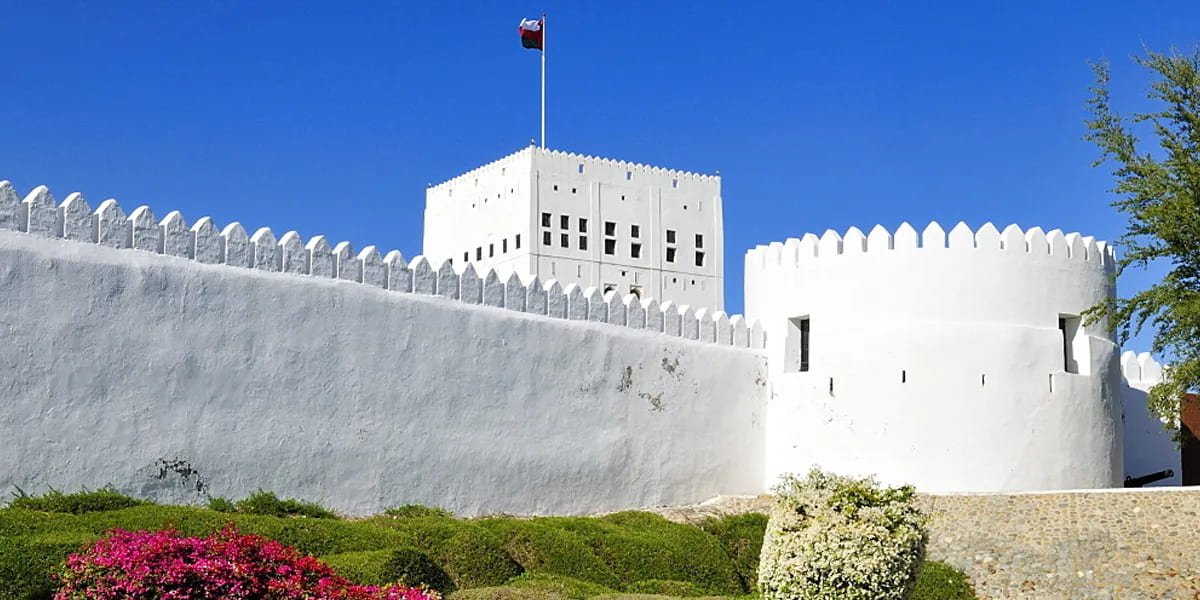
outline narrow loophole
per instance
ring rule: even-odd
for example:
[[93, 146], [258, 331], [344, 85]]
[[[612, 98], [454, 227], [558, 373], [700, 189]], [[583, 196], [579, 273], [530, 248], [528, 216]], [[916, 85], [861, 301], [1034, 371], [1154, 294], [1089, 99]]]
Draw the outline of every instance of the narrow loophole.
[[902, 383], [906, 383], [906, 371], [904, 370], [902, 370], [901, 375], [901, 381]]
[[1052, 394], [1054, 391], [1054, 375], [1052, 372], [1049, 376], [1049, 390]]
[[981, 386], [985, 386], [986, 384], [986, 374], [981, 374]]
[[834, 381], [832, 377], [829, 380], [829, 395], [833, 396], [834, 390]]

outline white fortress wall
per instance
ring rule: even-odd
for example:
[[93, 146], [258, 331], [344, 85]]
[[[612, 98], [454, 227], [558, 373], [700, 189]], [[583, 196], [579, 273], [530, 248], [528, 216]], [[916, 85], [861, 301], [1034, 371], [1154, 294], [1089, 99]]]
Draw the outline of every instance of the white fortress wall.
[[1156, 362], [1148, 352], [1138, 353], [1127, 351], [1121, 354], [1121, 367], [1124, 380], [1122, 390], [1124, 409], [1123, 415], [1125, 475], [1133, 477], [1138, 477], [1169, 469], [1173, 470], [1173, 476], [1147, 485], [1154, 486], [1177, 486], [1182, 484], [1182, 456], [1178, 447], [1160, 419], [1150, 414], [1146, 404], [1149, 389], [1162, 381], [1163, 366]]
[[207, 217], [189, 225], [177, 211], [158, 221], [145, 206], [127, 214], [112, 200], [92, 211], [77, 193], [58, 205], [44, 186], [20, 200], [7, 182], [0, 182], [0, 314], [7, 341], [0, 350], [7, 401], [0, 413], [0, 487], [37, 491], [112, 484], [122, 491], [163, 501], [199, 500], [198, 487], [215, 496], [241, 497], [261, 487], [358, 515], [405, 503], [436, 504], [466, 515], [500, 511], [520, 513], [579, 513], [694, 502], [720, 494], [762, 492], [766, 379], [762, 329], [742, 318], [568, 286], [476, 273], [473, 266], [438, 264], [343, 243], [260, 230], [249, 236], [236, 222], [219, 230]]
[[[974, 232], [962, 223], [947, 234], [936, 222], [919, 234], [906, 223], [893, 234], [878, 226], [868, 236], [853, 228], [843, 236], [834, 232], [762, 246], [747, 253], [746, 304], [748, 318], [760, 320], [765, 328], [773, 389], [768, 411], [766, 470], [769, 484], [781, 473], [807, 470], [813, 464], [844, 473], [876, 474], [887, 483], [910, 483], [927, 492], [985, 492], [1094, 488], [1121, 485], [1120, 368], [1109, 332], [1078, 325], [1074, 318], [1109, 294], [1112, 257], [1106, 245], [1078, 235], [1010, 227], [1001, 232], [989, 224]], [[808, 371], [800, 371], [799, 319], [807, 316], [810, 331]], [[1059, 316], [1068, 317], [1069, 358], [1065, 358]]]

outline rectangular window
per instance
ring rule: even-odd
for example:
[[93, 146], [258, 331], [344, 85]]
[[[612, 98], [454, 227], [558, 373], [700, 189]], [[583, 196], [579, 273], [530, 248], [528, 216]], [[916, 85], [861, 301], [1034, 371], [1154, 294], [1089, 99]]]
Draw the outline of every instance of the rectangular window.
[[785, 354], [784, 371], [790, 373], [809, 371], [810, 365], [809, 349], [810, 339], [810, 320], [808, 316], [792, 318], [788, 320], [788, 329], [785, 338]]
[[695, 252], [695, 266], [700, 267], [704, 266], [705, 252]]
[[481, 247], [477, 247], [476, 252], [476, 259], [477, 261], [482, 260], [482, 249]]
[[632, 243], [631, 246], [631, 257], [637, 259], [635, 258], [640, 258], [641, 247], [641, 243]]
[[563, 248], [569, 248], [569, 234], [564, 233], [560, 235], [560, 246]]
[[489, 258], [494, 257], [494, 244], [489, 244], [489, 249], [488, 254]]
[[588, 248], [588, 240], [586, 236], [578, 236], [578, 246], [579, 250], [586, 251]]
[[616, 236], [616, 222], [605, 222], [605, 236]]
[[676, 248], [667, 247], [666, 250], [666, 261], [671, 263], [675, 263], [676, 252]]
[[585, 218], [579, 218], [579, 233], [587, 233], [587, 228], [588, 220]]
[[508, 241], [506, 238], [502, 240], [502, 253], [507, 253], [508, 251]]
[[703, 234], [695, 234], [695, 248], [699, 249], [703, 248]]
[[676, 243], [676, 232], [673, 230], [666, 230], [666, 243]]
[[578, 173], [584, 173], [584, 166], [581, 162], [579, 165], [578, 163]]
[[631, 226], [631, 237], [636, 239], [640, 237], [640, 226], [635, 224]]
[[626, 180], [631, 180], [632, 173], [629, 171], [625, 172]]
[[1086, 349], [1076, 353], [1077, 345], [1082, 344], [1086, 347], [1087, 341], [1081, 327], [1080, 317], [1069, 315], [1059, 315], [1058, 324], [1062, 340], [1063, 367], [1065, 372], [1080, 374], [1080, 359], [1086, 356]]
[[569, 216], [563, 214], [560, 218], [560, 229], [569, 229]]
[[616, 240], [612, 239], [606, 239], [604, 246], [606, 255], [615, 255], [615, 248]]
[[514, 244], [514, 249], [515, 249], [519, 250], [521, 246], [521, 237], [520, 233], [515, 235]]
[[464, 263], [469, 262], [469, 250], [468, 252], [464, 252], [463, 261]]
[[541, 222], [543, 227], [551, 227], [551, 213], [542, 213]]
[[543, 245], [548, 246], [552, 245], [552, 236], [551, 232], [547, 231], [543, 233]]

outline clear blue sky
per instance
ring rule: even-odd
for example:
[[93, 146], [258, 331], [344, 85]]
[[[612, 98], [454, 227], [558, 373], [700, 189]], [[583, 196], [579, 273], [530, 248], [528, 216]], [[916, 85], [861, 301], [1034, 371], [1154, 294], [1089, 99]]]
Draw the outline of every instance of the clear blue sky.
[[[1200, 40], [1200, 3], [1103, 2], [768, 3], [678, 2], [644, 3], [548, 2], [411, 3], [203, 2], [21, 2], [6, 7], [0, 107], [0, 179], [10, 179], [21, 193], [46, 183], [58, 199], [80, 190], [93, 206], [113, 196], [128, 210], [147, 203], [159, 216], [178, 208], [190, 222], [209, 214], [221, 225], [237, 219], [251, 231], [260, 226], [403, 251], [407, 257], [420, 252], [424, 187], [518, 149], [538, 134], [538, 55], [519, 44], [518, 20], [549, 12], [549, 143], [554, 148], [723, 175], [728, 309], [741, 311], [742, 252], [753, 245], [825, 230], [927, 221], [1037, 225], [1114, 239], [1123, 223], [1110, 206], [1108, 170], [1088, 168], [1096, 152], [1081, 140], [1091, 59], [1111, 58], [1118, 109], [1140, 108], [1147, 77], [1127, 60], [1142, 48], [1190, 47]], [[1145, 277], [1132, 274], [1121, 281], [1125, 292], [1144, 284]]]

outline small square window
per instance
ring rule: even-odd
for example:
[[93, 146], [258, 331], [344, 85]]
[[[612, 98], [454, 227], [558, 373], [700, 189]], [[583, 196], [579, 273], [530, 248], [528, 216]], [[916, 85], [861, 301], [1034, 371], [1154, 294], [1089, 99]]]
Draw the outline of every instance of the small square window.
[[629, 171], [625, 172], [626, 180], [631, 180], [632, 173]]
[[636, 225], [631, 225], [631, 238], [640, 238], [640, 226], [635, 224]]
[[666, 250], [666, 261], [671, 263], [675, 263], [676, 252], [675, 248], [668, 247]]
[[587, 233], [587, 228], [588, 220], [585, 218], [579, 218], [579, 233]]
[[476, 259], [477, 261], [482, 260], [482, 247], [477, 247], [476, 252]]
[[508, 240], [503, 238], [502, 243], [502, 253], [507, 253], [508, 251]]
[[578, 173], [584, 173], [584, 166], [581, 162], [578, 166]]
[[560, 246], [563, 248], [569, 248], [569, 234], [564, 233], [560, 235]]
[[494, 244], [489, 244], [489, 250], [488, 254], [489, 258], [494, 257]]
[[543, 232], [543, 245], [548, 246], [552, 246], [552, 234], [548, 231]]
[[578, 236], [578, 249], [585, 252], [588, 248], [588, 240], [586, 236]]
[[521, 236], [520, 234], [516, 234], [514, 241], [514, 247], [519, 250], [521, 246]]
[[615, 222], [605, 222], [605, 236], [616, 236], [616, 226]]
[[560, 218], [560, 229], [569, 229], [569, 216], [563, 214]]
[[672, 188], [677, 188], [678, 186], [678, 181], [677, 179], [673, 179], [672, 182]]
[[605, 255], [615, 255], [615, 247], [616, 241], [612, 239], [605, 239]]
[[553, 191], [557, 192], [558, 190], [558, 185], [556, 184], [554, 185], [553, 186]]
[[676, 243], [676, 232], [673, 230], [666, 230], [666, 243]]
[[551, 227], [551, 214], [546, 212], [542, 212], [541, 222], [543, 227]]
[[637, 259], [635, 258], [640, 258], [641, 247], [642, 247], [640, 243], [632, 243], [631, 246], [631, 257]]
[[571, 193], [574, 194], [577, 192], [577, 188], [573, 188], [575, 187], [571, 188]]
[[469, 262], [469, 250], [468, 252], [464, 252], [463, 260], [464, 264], [465, 262]]
[[695, 266], [700, 267], [704, 267], [705, 253], [703, 252], [695, 252]]
[[703, 234], [695, 234], [695, 247], [699, 249], [704, 247], [703, 244]]

